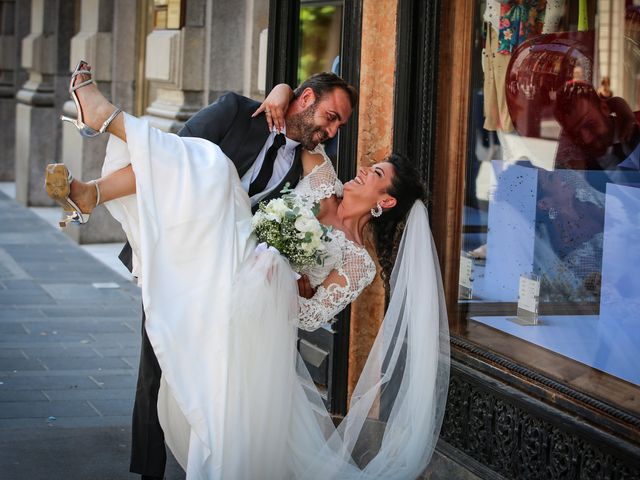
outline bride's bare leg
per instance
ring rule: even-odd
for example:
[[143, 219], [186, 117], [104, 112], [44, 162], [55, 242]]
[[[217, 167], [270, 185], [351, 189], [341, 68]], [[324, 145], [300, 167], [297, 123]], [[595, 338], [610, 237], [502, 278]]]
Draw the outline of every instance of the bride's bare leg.
[[[84, 182], [74, 179], [71, 184], [69, 197], [75, 202], [83, 213], [90, 213], [97, 204], [97, 193], [96, 186], [92, 183], [96, 183], [100, 192], [100, 203], [102, 203], [132, 194], [136, 192], [135, 177], [132, 167], [129, 166], [91, 182]], [[96, 130], [100, 128], [105, 120], [112, 114], [116, 107], [104, 97], [95, 84], [90, 84], [80, 88], [76, 92], [82, 109], [84, 123]], [[124, 126], [124, 116], [120, 113], [110, 124], [106, 131], [126, 142], [126, 134]], [[75, 79], [76, 84], [89, 79], [89, 75], [80, 75]], [[91, 67], [87, 65], [87, 69], [91, 71]]]
[[70, 186], [70, 193], [69, 197], [75, 202], [83, 213], [91, 213], [97, 202], [97, 191], [93, 182], [97, 183], [100, 193], [100, 203], [102, 203], [136, 193], [135, 176], [131, 165], [105, 176], [91, 182], [84, 182], [74, 179]]

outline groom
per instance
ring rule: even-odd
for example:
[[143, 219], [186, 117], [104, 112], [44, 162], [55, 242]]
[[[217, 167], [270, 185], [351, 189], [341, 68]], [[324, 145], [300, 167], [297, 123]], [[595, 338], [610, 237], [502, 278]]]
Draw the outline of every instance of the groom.
[[[294, 91], [292, 100], [285, 115], [286, 130], [284, 134], [269, 130], [264, 112], [252, 118], [253, 113], [260, 107], [260, 103], [234, 93], [228, 93], [193, 116], [177, 134], [181, 136], [204, 138], [217, 144], [235, 165], [244, 188], [249, 194], [252, 207], [256, 207], [259, 202], [277, 197], [287, 182], [294, 188], [304, 171], [308, 171], [301, 161], [301, 149], [313, 150], [317, 144], [322, 143], [335, 136], [339, 128], [346, 123], [357, 101], [357, 91], [334, 73], [320, 73], [310, 77]], [[163, 479], [166, 460], [165, 437], [158, 421], [157, 402], [161, 371], [144, 327], [145, 316], [143, 311], [142, 345], [137, 387], [132, 422], [132, 447], [130, 471], [142, 475], [142, 479]], [[119, 257], [131, 271], [131, 248], [127, 243]]]

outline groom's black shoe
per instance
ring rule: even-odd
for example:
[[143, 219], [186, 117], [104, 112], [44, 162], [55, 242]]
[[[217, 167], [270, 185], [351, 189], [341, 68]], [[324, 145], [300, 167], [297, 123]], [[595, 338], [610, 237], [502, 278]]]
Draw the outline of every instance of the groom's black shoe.
[[160, 477], [152, 476], [142, 475], [141, 478], [141, 480], [163, 480], [164, 478], [165, 477]]

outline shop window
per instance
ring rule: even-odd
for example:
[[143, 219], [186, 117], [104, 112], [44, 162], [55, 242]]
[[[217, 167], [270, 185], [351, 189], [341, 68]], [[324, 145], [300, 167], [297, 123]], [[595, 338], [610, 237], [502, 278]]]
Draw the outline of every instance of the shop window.
[[460, 260], [458, 305], [461, 316], [453, 332], [545, 375], [635, 415], [640, 415], [640, 369], [636, 360], [640, 355], [640, 80], [640, 1], [606, 0], [484, 1], [476, 11], [468, 127], [467, 163]]

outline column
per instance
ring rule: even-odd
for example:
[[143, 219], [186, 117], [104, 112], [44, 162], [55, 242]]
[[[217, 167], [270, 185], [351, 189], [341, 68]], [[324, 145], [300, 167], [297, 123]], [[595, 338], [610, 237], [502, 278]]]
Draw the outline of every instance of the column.
[[0, 181], [13, 181], [15, 177], [15, 140], [16, 126], [15, 122], [16, 102], [15, 96], [21, 86], [27, 79], [26, 72], [20, 68], [20, 55], [22, 39], [28, 34], [30, 22], [30, 2], [10, 0], [0, 0], [0, 125], [2, 125], [0, 132]]
[[[69, 61], [66, 67], [67, 72], [71, 72], [80, 59], [87, 61], [92, 67], [93, 78], [101, 92], [115, 104], [130, 112], [133, 108], [133, 82], [135, 63], [135, 47], [136, 9], [135, 2], [119, 0], [81, 0], [79, 31], [71, 38]], [[72, 124], [64, 123], [63, 130], [62, 161], [68, 166], [75, 177], [85, 180], [96, 178], [100, 176], [109, 134], [93, 138], [83, 138]], [[121, 241], [125, 239], [124, 232], [103, 206], [99, 206], [92, 213], [91, 221], [87, 225], [69, 227], [64, 231], [78, 243], [101, 243]], [[63, 112], [70, 117], [77, 116], [75, 104], [67, 94]]]
[[75, 23], [74, 0], [31, 0], [30, 25], [29, 34], [22, 40], [21, 66], [28, 74], [28, 78], [16, 95], [16, 199], [24, 205], [45, 206], [54, 204], [47, 196], [43, 187], [44, 168], [47, 163], [59, 161], [62, 141], [62, 127], [58, 118], [67, 97], [69, 53], [69, 47]]
[[203, 92], [205, 65], [205, 40], [206, 0], [191, 0], [186, 3], [184, 26], [178, 29], [154, 29], [146, 39], [145, 78], [149, 81], [152, 103], [147, 107], [145, 118], [154, 126], [165, 131], [175, 132], [181, 128], [185, 121], [203, 106]]
[[246, 31], [244, 35], [244, 60], [243, 83], [243, 94], [251, 98], [260, 99], [264, 98], [264, 76], [266, 72], [267, 38], [267, 32], [269, 20], [269, 0], [246, 0]]

